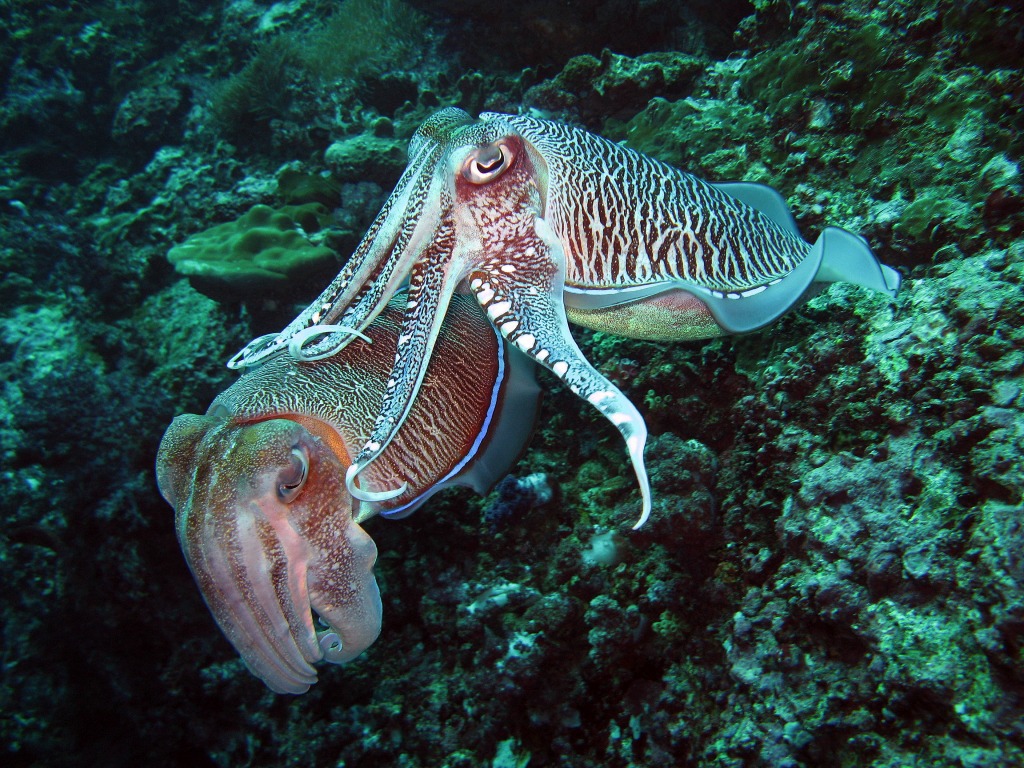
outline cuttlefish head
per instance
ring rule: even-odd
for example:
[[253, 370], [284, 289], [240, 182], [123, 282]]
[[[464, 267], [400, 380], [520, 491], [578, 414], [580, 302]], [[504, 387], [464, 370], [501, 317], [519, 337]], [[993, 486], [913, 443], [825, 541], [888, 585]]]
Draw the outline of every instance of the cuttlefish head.
[[[344, 486], [345, 457], [294, 420], [280, 419], [246, 423], [216, 415], [183, 415], [176, 418], [162, 440], [158, 458], [158, 485], [163, 496], [176, 510], [176, 533], [188, 564], [215, 619], [252, 672], [278, 693], [303, 693], [317, 680], [314, 663], [323, 660], [340, 663], [351, 660], [373, 643], [380, 631], [382, 607], [372, 569], [377, 555], [373, 540], [352, 518], [352, 501]], [[323, 626], [315, 627], [311, 608]]]

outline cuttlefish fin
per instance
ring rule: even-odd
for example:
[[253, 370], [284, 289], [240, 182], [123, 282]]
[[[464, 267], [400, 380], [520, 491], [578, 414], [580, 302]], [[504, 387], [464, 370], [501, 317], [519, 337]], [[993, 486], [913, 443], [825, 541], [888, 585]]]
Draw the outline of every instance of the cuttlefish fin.
[[[739, 293], [723, 293], [681, 282], [673, 286], [692, 292], [707, 304], [716, 321], [729, 333], [742, 333], [756, 330], [776, 320], [804, 297], [813, 284], [848, 282], [895, 297], [899, 289], [901, 280], [899, 273], [879, 262], [864, 239], [857, 235], [836, 227], [826, 227], [805, 257], [790, 273], [770, 284]], [[803, 239], [786, 200], [776, 190], [764, 185], [746, 182], [728, 182], [712, 184], [718, 189], [761, 212], [786, 233]]]
[[812, 254], [820, 248], [821, 260], [814, 282], [847, 282], [886, 294], [893, 298], [897, 295], [901, 282], [901, 276], [896, 270], [879, 262], [865, 239], [858, 235], [837, 227], [826, 227], [812, 249]]
[[624, 439], [642, 495], [642, 513], [634, 529], [641, 527], [649, 517], [652, 505], [652, 496], [644, 459], [647, 430], [641, 414], [622, 392], [588, 362], [571, 335], [562, 298], [565, 258], [561, 243], [549, 223], [541, 217], [534, 217], [534, 232], [518, 239], [514, 269], [503, 263], [495, 263], [489, 270], [474, 270], [470, 275], [470, 287], [492, 323], [506, 339], [563, 380], [572, 391], [598, 409], [619, 431]]
[[[813, 281], [817, 283], [848, 282], [895, 297], [900, 287], [901, 277], [897, 271], [879, 262], [863, 237], [837, 227], [827, 227], [813, 246], [808, 257], [817, 268]], [[782, 230], [796, 237], [802, 238], [792, 213], [785, 199], [779, 192], [765, 185], [747, 182], [726, 182], [711, 185], [763, 213]]]
[[788, 204], [783, 196], [776, 190], [766, 185], [750, 182], [722, 182], [710, 185], [761, 212], [785, 232], [801, 239], [803, 239]]
[[695, 294], [706, 304], [715, 320], [725, 331], [736, 334], [754, 331], [775, 321], [805, 297], [812, 285], [836, 282], [847, 282], [896, 297], [901, 279], [899, 273], [879, 262], [864, 239], [841, 228], [827, 226], [806, 256], [792, 271], [770, 284], [739, 293], [725, 293], [680, 281], [674, 285]]

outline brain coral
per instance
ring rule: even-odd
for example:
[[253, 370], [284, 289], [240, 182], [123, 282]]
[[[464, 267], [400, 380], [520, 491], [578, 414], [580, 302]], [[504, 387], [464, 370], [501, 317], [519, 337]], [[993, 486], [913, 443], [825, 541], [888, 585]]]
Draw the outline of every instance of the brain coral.
[[194, 235], [168, 252], [168, 258], [179, 274], [186, 276], [197, 290], [217, 300], [241, 300], [255, 298], [282, 298], [300, 290], [304, 280], [333, 274], [337, 267], [337, 259], [331, 248], [311, 243], [304, 234], [319, 231], [330, 217], [326, 207], [318, 203], [272, 209], [265, 205], [256, 205], [237, 220], [221, 224]]

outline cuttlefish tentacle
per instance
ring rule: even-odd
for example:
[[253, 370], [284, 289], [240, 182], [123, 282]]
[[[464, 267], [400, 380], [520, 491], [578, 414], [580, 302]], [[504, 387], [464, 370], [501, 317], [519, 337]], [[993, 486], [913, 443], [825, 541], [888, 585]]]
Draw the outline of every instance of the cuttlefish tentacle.
[[[428, 145], [413, 161], [398, 183], [401, 192], [394, 205], [385, 205], [354, 255], [332, 283], [311, 306], [286, 329], [274, 343], [277, 347], [266, 350], [271, 354], [290, 344], [290, 340], [310, 328], [333, 323], [362, 330], [371, 322], [400, 287], [415, 257], [415, 248], [410, 246], [419, 234], [421, 239], [429, 236], [432, 229], [429, 212], [424, 211], [430, 179], [422, 170], [435, 160]], [[352, 340], [350, 335], [331, 334], [302, 350], [302, 359], [321, 359], [341, 351]], [[257, 358], [245, 363], [249, 365], [260, 362]]]
[[368, 343], [372, 343], [371, 339], [364, 333], [348, 326], [338, 325], [314, 325], [300, 331], [290, 338], [288, 342], [288, 352], [294, 359], [306, 361], [313, 361], [329, 357], [339, 351], [341, 347], [333, 348], [327, 351], [313, 352], [305, 346], [309, 341], [327, 335], [344, 337], [346, 346], [351, 337], [362, 339]]
[[404, 423], [424, 379], [434, 346], [455, 289], [463, 279], [460, 258], [450, 258], [456, 246], [456, 236], [452, 217], [448, 215], [439, 227], [431, 243], [411, 269], [402, 330], [398, 337], [394, 366], [386, 384], [385, 395], [369, 438], [356, 456], [345, 477], [348, 490], [356, 498], [368, 501], [382, 501], [401, 495], [405, 486], [382, 492], [365, 491], [356, 486], [355, 481], [359, 474], [382, 453]]

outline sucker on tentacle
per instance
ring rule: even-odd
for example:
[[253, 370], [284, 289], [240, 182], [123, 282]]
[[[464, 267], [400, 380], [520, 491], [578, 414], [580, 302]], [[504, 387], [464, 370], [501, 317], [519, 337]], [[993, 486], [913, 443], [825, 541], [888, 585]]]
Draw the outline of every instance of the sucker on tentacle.
[[[895, 297], [901, 279], [897, 272], [879, 263], [864, 240], [839, 228], [827, 227], [813, 245], [803, 240], [782, 197], [767, 187], [749, 183], [712, 184], [583, 130], [533, 117], [483, 113], [477, 122], [461, 109], [447, 108], [428, 119], [411, 139], [406, 171], [349, 262], [318, 299], [276, 337], [254, 341], [230, 362], [234, 368], [254, 364], [290, 346], [293, 337], [308, 338], [320, 324], [336, 323], [361, 331], [408, 278], [409, 295], [395, 360], [371, 434], [354, 459], [348, 478], [349, 491], [361, 494], [354, 482], [398, 434], [414, 402], [450, 297], [465, 280], [501, 336], [554, 373], [616, 426], [626, 443], [644, 502], [637, 528], [650, 516], [652, 496], [643, 458], [646, 430], [642, 417], [626, 396], [588, 362], [572, 338], [568, 322], [631, 337], [666, 340], [706, 338], [764, 328], [800, 302], [816, 285], [845, 280]], [[309, 355], [331, 354], [351, 340], [328, 337], [310, 346]]]

